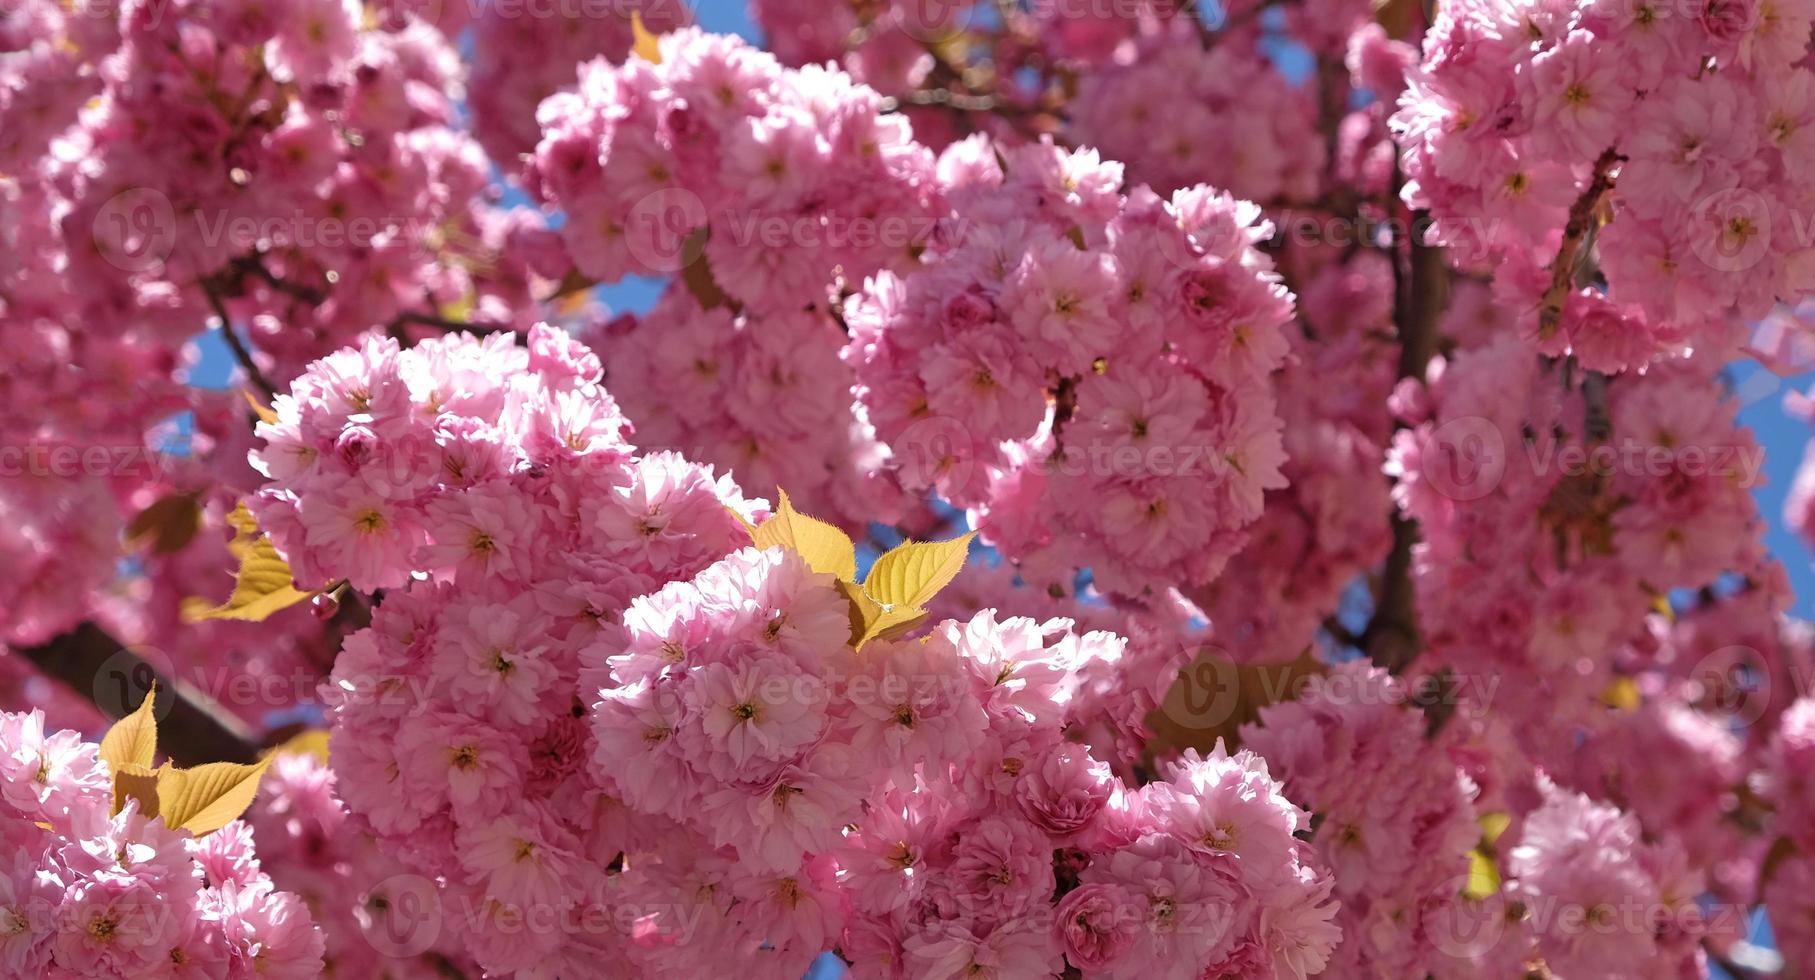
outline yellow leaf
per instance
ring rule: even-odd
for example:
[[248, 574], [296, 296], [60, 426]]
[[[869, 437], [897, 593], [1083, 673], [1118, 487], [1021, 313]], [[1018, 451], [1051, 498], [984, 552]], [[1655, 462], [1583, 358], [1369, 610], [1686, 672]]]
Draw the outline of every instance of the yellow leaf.
[[794, 509], [786, 493], [778, 489], [779, 506], [772, 516], [752, 531], [752, 540], [758, 548], [767, 548], [779, 545], [798, 553], [814, 571], [832, 574], [842, 582], [854, 581], [856, 572], [855, 547], [849, 537], [829, 523], [800, 513]]
[[297, 734], [267, 751], [267, 755], [273, 757], [287, 755], [313, 755], [324, 764], [328, 761], [329, 745], [329, 732], [322, 729], [310, 729]]
[[1491, 847], [1495, 844], [1511, 823], [1511, 817], [1507, 812], [1494, 811], [1480, 815], [1478, 822], [1482, 830], [1481, 842], [1484, 846]]
[[116, 773], [128, 766], [149, 768], [153, 763], [157, 741], [157, 725], [154, 713], [156, 686], [155, 680], [137, 709], [111, 726], [100, 742], [98, 755]]
[[173, 493], [160, 498], [140, 511], [126, 527], [124, 535], [127, 546], [134, 550], [149, 550], [157, 554], [170, 554], [180, 551], [194, 539], [201, 525], [201, 512], [198, 500], [193, 494]]
[[115, 768], [113, 782], [114, 800], [112, 813], [118, 814], [129, 800], [137, 800], [139, 813], [148, 819], [159, 815], [158, 774], [147, 766], [128, 763]]
[[311, 597], [315, 593], [296, 589], [289, 567], [277, 553], [269, 541], [261, 536], [253, 543], [243, 557], [233, 592], [224, 604], [212, 608], [196, 609], [192, 604], [184, 609], [185, 618], [190, 622], [218, 619], [261, 621], [281, 610]]
[[976, 532], [972, 531], [952, 540], [939, 542], [906, 542], [878, 558], [871, 568], [863, 583], [864, 592], [886, 607], [905, 606], [915, 609], [924, 609], [934, 596], [954, 579], [964, 565], [970, 543]]
[[192, 601], [185, 601], [181, 608], [184, 621], [192, 623], [211, 619], [264, 620], [274, 613], [309, 598], [314, 592], [300, 590], [295, 587], [290, 569], [267, 538], [258, 531], [256, 521], [241, 502], [226, 518], [237, 533], [228, 548], [240, 561], [234, 590], [223, 605], [211, 607]]
[[756, 532], [756, 526], [751, 523], [742, 513], [733, 507], [725, 504], [725, 509], [751, 537], [754, 542]]
[[251, 391], [242, 389], [242, 391], [246, 400], [261, 423], [274, 424], [278, 422], [278, 415], [274, 410], [260, 403]]
[[258, 535], [259, 529], [256, 520], [251, 514], [244, 501], [239, 501], [225, 519], [228, 525], [234, 529], [236, 539], [249, 538]]
[[1622, 676], [1611, 681], [1600, 697], [1603, 703], [1610, 707], [1623, 712], [1637, 711], [1642, 699], [1637, 683], [1633, 678]]
[[631, 11], [631, 23], [633, 35], [633, 53], [652, 64], [661, 64], [662, 58], [657, 37], [648, 30], [637, 11]]
[[1500, 891], [1501, 880], [1497, 865], [1493, 858], [1482, 848], [1476, 848], [1469, 853], [1469, 869], [1467, 883], [1461, 893], [1462, 897], [1474, 901], [1482, 901]]
[[864, 593], [862, 587], [850, 582], [840, 581], [838, 586], [851, 604], [851, 627], [850, 642], [854, 648], [860, 649], [870, 640], [903, 632], [920, 623], [927, 615], [926, 610], [904, 606], [885, 607]]
[[168, 827], [188, 830], [197, 837], [213, 832], [240, 816], [253, 802], [261, 776], [272, 761], [268, 756], [256, 764], [212, 763], [184, 770], [166, 768], [159, 770], [158, 789], [160, 812]]

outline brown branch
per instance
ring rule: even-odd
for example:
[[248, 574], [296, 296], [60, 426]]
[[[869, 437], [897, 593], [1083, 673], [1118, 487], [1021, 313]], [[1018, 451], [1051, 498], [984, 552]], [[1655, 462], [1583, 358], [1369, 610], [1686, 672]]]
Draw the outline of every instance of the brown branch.
[[[1395, 248], [1393, 271], [1395, 288], [1394, 320], [1400, 346], [1397, 377], [1422, 380], [1437, 344], [1438, 320], [1447, 301], [1448, 270], [1440, 250], [1426, 241], [1430, 219], [1427, 211], [1411, 211], [1404, 249]], [[1411, 579], [1413, 547], [1420, 537], [1416, 523], [1395, 509], [1391, 519], [1393, 543], [1376, 588], [1374, 612], [1362, 636], [1362, 646], [1372, 661], [1394, 673], [1401, 673], [1419, 653], [1422, 645], [1415, 607], [1415, 590]]]
[[435, 327], [444, 330], [466, 332], [481, 336], [496, 333], [513, 332], [514, 328], [508, 325], [485, 322], [470, 322], [454, 320], [416, 311], [405, 311], [397, 314], [386, 326], [388, 333], [400, 327], [411, 324]]
[[1560, 325], [1563, 308], [1576, 283], [1577, 267], [1584, 243], [1593, 227], [1594, 218], [1602, 199], [1613, 186], [1616, 178], [1612, 171], [1613, 166], [1624, 158], [1611, 146], [1597, 158], [1592, 178], [1572, 205], [1557, 254], [1550, 267], [1550, 283], [1544, 294], [1539, 311], [1539, 338], [1544, 339], [1552, 338]]
[[316, 287], [284, 279], [276, 275], [263, 265], [262, 255], [239, 256], [230, 263], [230, 268], [235, 274], [236, 280], [248, 274], [259, 279], [272, 289], [312, 306], [321, 304], [327, 297], [324, 291]]
[[251, 381], [259, 387], [269, 399], [278, 395], [278, 390], [255, 363], [250, 352], [234, 331], [231, 318], [213, 281], [204, 277], [199, 284], [216, 316], [220, 320], [223, 337], [236, 359]]
[[104, 712], [119, 718], [140, 702], [155, 680], [159, 693], [158, 749], [183, 766], [219, 761], [248, 763], [256, 760], [260, 744], [252, 731], [193, 685], [160, 671], [92, 622], [87, 622], [39, 646], [13, 649], [41, 671], [96, 704]]

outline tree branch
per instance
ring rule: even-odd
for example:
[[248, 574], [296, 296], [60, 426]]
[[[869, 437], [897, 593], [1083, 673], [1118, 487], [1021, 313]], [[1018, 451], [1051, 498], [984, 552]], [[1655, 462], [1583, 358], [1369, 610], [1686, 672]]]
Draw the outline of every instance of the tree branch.
[[138, 704], [154, 680], [159, 690], [159, 750], [183, 766], [219, 761], [246, 763], [255, 762], [260, 746], [255, 733], [193, 685], [160, 671], [92, 622], [87, 622], [39, 646], [13, 649], [32, 664], [116, 718]]
[[1550, 283], [1544, 294], [1539, 311], [1539, 335], [1542, 340], [1552, 337], [1560, 325], [1563, 308], [1575, 285], [1578, 260], [1584, 243], [1593, 227], [1594, 216], [1603, 197], [1614, 186], [1613, 166], [1624, 158], [1611, 146], [1597, 158], [1592, 178], [1571, 207], [1558, 252], [1550, 267]]
[[[1426, 241], [1430, 219], [1427, 211], [1418, 210], [1411, 212], [1405, 249], [1395, 249], [1393, 266], [1395, 287], [1394, 320], [1400, 346], [1397, 377], [1423, 380], [1429, 362], [1436, 349], [1438, 320], [1447, 301], [1448, 271], [1440, 251]], [[1422, 643], [1415, 610], [1415, 590], [1411, 582], [1412, 550], [1419, 537], [1417, 524], [1395, 509], [1391, 519], [1393, 544], [1375, 592], [1375, 611], [1362, 635], [1362, 646], [1373, 662], [1396, 674], [1402, 672], [1419, 653]]]
[[466, 332], [481, 336], [496, 333], [512, 332], [513, 328], [507, 325], [484, 322], [469, 322], [453, 320], [435, 315], [413, 311], [405, 311], [397, 314], [387, 325], [387, 333], [405, 325], [413, 324], [434, 327], [445, 330]]
[[212, 280], [204, 277], [199, 284], [221, 324], [222, 335], [234, 356], [251, 381], [259, 387], [269, 399], [278, 395], [278, 390], [256, 365], [249, 351], [234, 331], [231, 318]]

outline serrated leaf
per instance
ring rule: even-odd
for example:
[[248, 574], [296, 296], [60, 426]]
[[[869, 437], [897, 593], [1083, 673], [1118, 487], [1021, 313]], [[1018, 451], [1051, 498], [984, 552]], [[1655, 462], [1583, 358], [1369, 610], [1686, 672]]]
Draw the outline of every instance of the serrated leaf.
[[213, 763], [182, 770], [167, 768], [159, 770], [158, 789], [160, 812], [169, 827], [188, 830], [198, 838], [219, 829], [240, 816], [250, 805], [255, 797], [260, 779], [271, 762], [270, 756], [254, 764]]
[[256, 519], [250, 512], [242, 499], [225, 518], [227, 525], [235, 531], [235, 543], [239, 543], [243, 539], [247, 539], [259, 535], [259, 530]]
[[905, 606], [915, 609], [924, 609], [934, 596], [954, 579], [964, 566], [970, 543], [977, 533], [973, 531], [951, 540], [939, 542], [906, 542], [879, 557], [872, 566], [863, 583], [864, 592], [884, 607]]
[[633, 38], [633, 53], [652, 64], [660, 64], [662, 59], [657, 36], [651, 33], [643, 22], [639, 12], [633, 10], [630, 15]]
[[1463, 898], [1473, 901], [1482, 901], [1500, 891], [1501, 879], [1496, 862], [1484, 849], [1478, 847], [1468, 852], [1469, 868], [1467, 882], [1461, 893]]
[[797, 553], [817, 572], [830, 573], [843, 582], [854, 581], [856, 573], [855, 546], [848, 536], [831, 524], [795, 511], [786, 492], [778, 490], [779, 504], [774, 514], [752, 531], [752, 540], [758, 548], [767, 548], [779, 545]]
[[224, 604], [211, 608], [197, 610], [192, 606], [185, 610], [185, 617], [189, 623], [217, 619], [261, 621], [277, 612], [310, 598], [315, 593], [298, 589], [294, 585], [290, 569], [267, 539], [261, 537], [249, 546], [248, 552], [242, 557], [233, 592]]
[[134, 550], [149, 550], [157, 554], [171, 554], [182, 550], [195, 538], [201, 525], [201, 511], [198, 499], [191, 493], [172, 493], [160, 498], [140, 511], [125, 528], [124, 537], [127, 548]]
[[299, 733], [269, 750], [267, 754], [272, 757], [288, 755], [313, 755], [322, 763], [327, 763], [329, 751], [329, 732], [323, 729], [310, 729]]
[[157, 690], [155, 680], [137, 709], [111, 726], [101, 740], [98, 751], [99, 756], [116, 773], [129, 766], [149, 768], [153, 763], [157, 741], [157, 725], [154, 711]]
[[185, 600], [181, 609], [184, 620], [191, 623], [214, 619], [230, 619], [260, 621], [281, 610], [311, 597], [315, 592], [295, 588], [291, 571], [267, 537], [258, 531], [256, 522], [242, 502], [225, 518], [236, 534], [228, 549], [241, 561], [234, 589], [225, 603], [211, 607]]
[[926, 610], [903, 606], [885, 607], [864, 593], [863, 586], [841, 580], [838, 585], [851, 605], [851, 628], [850, 641], [853, 647], [860, 650], [870, 641], [882, 637], [890, 637], [910, 630], [928, 617]]
[[129, 800], [137, 800], [139, 813], [148, 819], [159, 816], [158, 773], [145, 765], [126, 763], [114, 769], [113, 778], [113, 813], [118, 814]]
[[269, 424], [276, 424], [279, 419], [277, 413], [271, 408], [260, 403], [255, 395], [249, 390], [242, 389], [243, 395], [259, 421]]

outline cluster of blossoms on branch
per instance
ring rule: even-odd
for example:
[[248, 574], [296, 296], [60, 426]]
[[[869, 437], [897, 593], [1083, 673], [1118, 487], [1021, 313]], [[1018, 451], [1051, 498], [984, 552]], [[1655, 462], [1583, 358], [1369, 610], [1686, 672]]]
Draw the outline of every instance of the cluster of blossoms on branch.
[[[1702, 3], [1600, 2], [1519, 4], [1468, 2], [1445, 7], [1425, 37], [1423, 63], [1412, 72], [1393, 123], [1404, 151], [1407, 200], [1433, 212], [1431, 235], [1462, 263], [1499, 265], [1494, 284], [1504, 303], [1521, 312], [1518, 331], [1544, 353], [1571, 352], [1585, 368], [1610, 372], [1642, 367], [1657, 352], [1705, 348], [1728, 355], [1744, 344], [1743, 324], [1810, 293], [1815, 188], [1803, 163], [1815, 152], [1815, 78], [1806, 64], [1814, 6], [1804, 2], [1709, 2]], [[1578, 282], [1592, 238], [1605, 288]]]
[[268, 977], [304, 980], [321, 975], [324, 940], [299, 896], [278, 889], [259, 864], [248, 825], [235, 820], [202, 837], [146, 813], [139, 798], [117, 803], [115, 775], [93, 744], [71, 729], [47, 733], [42, 712], [0, 714], [0, 843], [8, 863], [0, 869], [0, 972], [7, 976], [241, 978]]
[[[387, 591], [370, 629], [350, 637], [333, 674], [333, 757], [352, 816], [420, 873], [444, 876], [443, 904], [486, 910], [466, 937], [468, 952], [492, 971], [622, 956], [627, 976], [692, 976], [736, 950], [765, 976], [797, 977], [830, 947], [859, 962], [910, 963], [919, 977], [975, 966], [1002, 977], [1057, 972], [1062, 956], [1134, 976], [1158, 958], [1301, 977], [1320, 968], [1336, 941], [1329, 877], [1292, 835], [1306, 823], [1252, 754], [1188, 762], [1168, 781], [1131, 786], [1064, 733], [1097, 721], [1125, 640], [1025, 618], [947, 620], [922, 639], [877, 639], [855, 650], [848, 601], [833, 579], [787, 549], [731, 549], [739, 529], [726, 504], [754, 519], [765, 511], [677, 457], [635, 455], [586, 349], [539, 328], [529, 350], [456, 337], [400, 351], [385, 341], [317, 363], [275, 407], [261, 461], [278, 479], [252, 507], [305, 580], [332, 573]], [[1266, 795], [1241, 814], [1242, 848], [1195, 823], [1237, 806], [1258, 786]], [[594, 927], [523, 933], [510, 925], [554, 908]]]
[[1177, 192], [1168, 202], [1143, 186], [1123, 194], [1121, 168], [1089, 151], [1069, 152], [1045, 143], [1003, 147], [978, 136], [953, 145], [939, 157], [940, 185], [954, 212], [917, 268], [904, 275], [878, 274], [845, 309], [852, 337], [844, 356], [857, 369], [856, 395], [881, 440], [897, 453], [909, 488], [934, 487], [947, 501], [973, 508], [980, 530], [1034, 585], [1069, 587], [1079, 568], [1089, 567], [1105, 592], [1128, 595], [1209, 581], [1242, 542], [1240, 531], [1260, 515], [1264, 491], [1282, 485], [1280, 427], [1269, 376], [1285, 358], [1292, 299], [1255, 245], [1271, 233], [1255, 207], [1201, 185]]
[[[794, 980], [835, 954], [856, 978], [1698, 977], [1755, 956], [1744, 920], [1762, 906], [1788, 963], [1815, 957], [1815, 640], [1762, 542], [1759, 454], [1722, 370], [1761, 315], [1791, 322], [1810, 285], [1810, 5], [1805, 1], [1445, 3], [1427, 30], [1417, 3], [954, 3], [752, 4], [774, 51], [692, 27], [677, 4], [572, 5], [128, 0], [116, 10], [24, 0], [0, 18], [0, 342], [0, 545], [0, 692], [36, 699], [79, 621], [121, 638], [114, 679], [157, 668], [257, 733], [327, 719], [331, 759], [278, 753], [244, 822], [184, 825], [179, 777], [121, 763], [34, 715], [0, 715], [0, 974], [750, 976]], [[206, 330], [229, 346], [253, 395], [194, 387]], [[651, 309], [607, 317], [593, 288], [666, 275]], [[282, 677], [282, 693], [236, 700], [228, 679]], [[1815, 512], [1811, 466], [1789, 505], [1805, 536]], [[500, 208], [507, 182], [532, 205]]]

